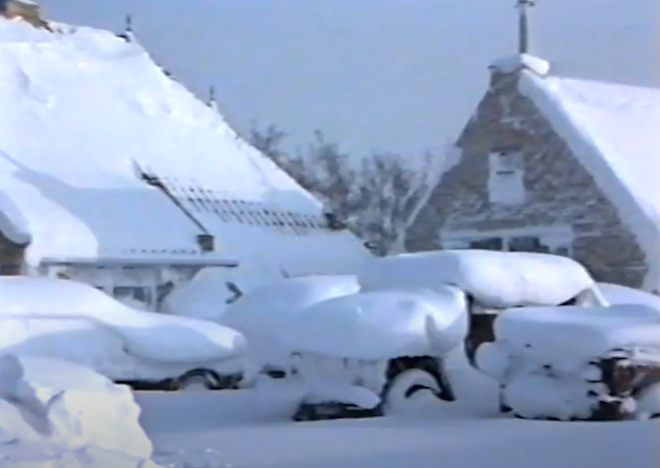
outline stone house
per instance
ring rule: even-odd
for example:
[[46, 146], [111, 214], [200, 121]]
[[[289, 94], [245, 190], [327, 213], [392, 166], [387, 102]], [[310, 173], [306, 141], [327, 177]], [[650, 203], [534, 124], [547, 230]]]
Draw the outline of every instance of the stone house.
[[587, 266], [597, 280], [622, 284], [657, 291], [660, 286], [660, 110], [660, 89], [646, 88], [552, 76], [549, 63], [525, 53], [495, 61], [490, 68], [490, 85], [455, 144], [455, 156], [407, 234], [407, 249], [413, 251], [446, 248], [474, 248], [548, 252], [573, 257]]

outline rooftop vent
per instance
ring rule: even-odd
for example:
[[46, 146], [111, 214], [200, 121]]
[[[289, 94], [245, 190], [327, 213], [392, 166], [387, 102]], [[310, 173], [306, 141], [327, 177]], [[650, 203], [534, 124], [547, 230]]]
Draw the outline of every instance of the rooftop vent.
[[30, 0], [0, 0], [0, 15], [6, 18], [11, 19], [19, 18], [30, 24], [36, 28], [42, 28], [51, 31], [50, 25], [42, 18], [40, 5]]

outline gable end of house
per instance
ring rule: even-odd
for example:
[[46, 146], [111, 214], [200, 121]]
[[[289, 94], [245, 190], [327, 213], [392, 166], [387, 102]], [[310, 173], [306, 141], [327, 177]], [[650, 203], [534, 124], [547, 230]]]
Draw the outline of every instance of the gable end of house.
[[615, 206], [535, 104], [518, 90], [519, 68], [507, 73], [498, 73], [456, 142], [462, 153], [462, 159], [439, 183], [409, 233], [407, 246], [412, 250], [427, 250], [441, 248], [482, 248], [544, 251], [571, 256], [584, 263], [599, 280], [641, 287], [648, 270], [645, 257], [636, 239], [622, 221]]

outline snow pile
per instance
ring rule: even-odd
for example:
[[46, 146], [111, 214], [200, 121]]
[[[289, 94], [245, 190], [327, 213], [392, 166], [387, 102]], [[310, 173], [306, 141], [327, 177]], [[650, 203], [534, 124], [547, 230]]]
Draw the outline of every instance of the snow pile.
[[529, 54], [515, 54], [497, 59], [496, 61], [492, 62], [489, 68], [502, 73], [513, 73], [525, 69], [530, 70], [540, 76], [545, 76], [549, 74], [551, 69], [550, 63], [542, 59]]
[[363, 291], [395, 289], [425, 289], [436, 290], [444, 285], [453, 285], [473, 296], [475, 300], [490, 307], [503, 308], [518, 305], [557, 305], [574, 298], [586, 290], [594, 290], [594, 282], [585, 268], [572, 259], [547, 254], [477, 250], [448, 250], [442, 251], [413, 253], [375, 259], [363, 268], [357, 276]]
[[21, 243], [32, 240], [27, 252], [28, 263], [35, 266], [46, 257], [95, 259], [99, 257], [178, 257], [201, 254], [195, 237], [203, 231], [161, 190], [146, 183], [143, 176], [154, 177], [178, 203], [191, 213], [217, 241], [216, 250], [226, 257], [277, 264], [292, 273], [346, 271], [370, 255], [361, 242], [347, 231], [333, 232], [326, 227], [321, 203], [266, 157], [236, 134], [220, 114], [190, 93], [180, 83], [167, 77], [138, 42], [126, 42], [108, 31], [57, 24], [57, 33], [36, 29], [23, 22], [0, 19], [0, 105], [5, 111], [0, 118], [0, 173], [2, 177], [0, 231], [7, 237]]
[[313, 304], [289, 319], [283, 331], [283, 338], [287, 345], [296, 351], [313, 353], [336, 358], [348, 358], [377, 361], [406, 356], [441, 356], [461, 344], [467, 332], [467, 306], [464, 294], [455, 288], [447, 287], [436, 292], [424, 291], [390, 291], [364, 292], [338, 297]]
[[250, 353], [257, 361], [272, 364], [281, 364], [287, 362], [290, 350], [281, 340], [281, 329], [287, 327], [290, 316], [298, 313], [310, 305], [328, 299], [352, 294], [359, 290], [356, 278], [350, 275], [311, 276], [279, 280], [255, 289], [227, 307], [220, 322], [239, 331], [248, 339]]
[[237, 268], [206, 268], [201, 270], [189, 281], [176, 287], [166, 298], [162, 308], [163, 312], [174, 315], [190, 317], [218, 322], [229, 304], [237, 301], [245, 294], [265, 284], [282, 278], [282, 274], [265, 265], [261, 265], [257, 268], [247, 268], [242, 265]]
[[530, 98], [561, 138], [565, 140], [572, 151], [617, 208], [621, 218], [636, 237], [649, 261], [650, 270], [646, 279], [645, 289], [654, 290], [660, 285], [660, 264], [653, 259], [660, 258], [660, 189], [655, 176], [660, 170], [660, 136], [657, 123], [660, 119], [660, 89], [555, 77], [542, 78], [532, 73], [523, 73], [519, 85], [521, 93]]
[[1, 355], [0, 360], [0, 465], [4, 468], [104, 468], [112, 466], [119, 468], [155, 468], [155, 464], [149, 460], [152, 454], [152, 444], [138, 422], [140, 409], [135, 403], [128, 387], [115, 385], [105, 378], [85, 368], [69, 363], [50, 359], [19, 357], [12, 355]]
[[6, 277], [0, 279], [0, 345], [5, 351], [42, 356], [54, 356], [88, 366], [112, 378], [147, 377], [152, 373], [166, 378], [204, 364], [229, 371], [240, 370], [242, 357], [247, 347], [245, 340], [240, 333], [224, 326], [190, 318], [170, 316], [131, 309], [91, 286], [73, 281], [46, 278]]
[[[588, 418], [600, 400], [607, 397], [607, 391], [602, 382], [601, 370], [595, 365], [596, 361], [621, 352], [631, 363], [640, 362], [660, 364], [660, 316], [656, 310], [643, 305], [626, 304], [607, 307], [535, 307], [509, 309], [500, 315], [494, 323], [495, 342], [482, 345], [477, 349], [476, 360], [477, 368], [504, 385], [504, 400], [518, 414], [525, 417]], [[657, 399], [655, 389], [643, 398], [643, 409], [649, 414], [660, 413], [660, 405], [653, 407]], [[635, 399], [629, 399], [624, 402], [630, 412], [637, 412]]]

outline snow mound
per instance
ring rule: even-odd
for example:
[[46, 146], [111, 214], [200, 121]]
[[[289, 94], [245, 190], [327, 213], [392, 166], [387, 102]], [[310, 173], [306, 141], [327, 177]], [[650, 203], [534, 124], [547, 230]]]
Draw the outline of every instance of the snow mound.
[[498, 340], [519, 351], [545, 358], [557, 357], [585, 362], [604, 355], [608, 352], [617, 349], [660, 351], [660, 315], [657, 310], [643, 305], [624, 304], [607, 307], [579, 307], [575, 306], [555, 307], [529, 307], [509, 309], [502, 313], [494, 323], [495, 336]]
[[385, 360], [406, 356], [441, 356], [453, 349], [461, 343], [467, 332], [467, 306], [464, 294], [456, 288], [446, 287], [435, 292], [425, 291], [394, 291], [364, 292], [329, 299], [312, 305], [287, 320], [286, 327], [281, 327], [283, 339], [289, 347], [298, 352], [310, 352], [330, 357], [369, 360]]
[[[25, 346], [25, 351], [30, 350], [30, 340], [40, 335], [46, 337], [80, 327], [105, 331], [106, 340], [119, 341], [124, 352], [157, 363], [196, 363], [234, 358], [243, 355], [247, 345], [241, 333], [224, 326], [190, 318], [164, 315], [131, 309], [91, 286], [73, 281], [47, 278], [6, 277], [0, 279], [0, 337], [3, 348]], [[84, 345], [78, 349], [74, 340], [67, 340], [64, 334], [61, 340], [53, 340], [51, 351], [58, 349], [70, 353], [80, 353], [79, 359], [86, 360]], [[87, 340], [89, 346], [95, 346], [94, 340], [98, 335]], [[39, 350], [32, 347], [32, 352], [49, 352], [45, 349]]]
[[545, 76], [549, 74], [551, 69], [550, 63], [542, 59], [529, 54], [517, 54], [503, 57], [492, 62], [489, 68], [504, 73], [511, 73], [525, 69], [530, 70], [540, 76]]
[[282, 278], [282, 274], [264, 265], [257, 268], [246, 268], [242, 265], [237, 268], [206, 268], [197, 273], [190, 281], [176, 287], [166, 298], [162, 308], [163, 312], [171, 314], [218, 322], [229, 304], [237, 301], [245, 294], [265, 284]]
[[0, 359], [0, 465], [4, 468], [42, 468], [61, 467], [104, 468], [112, 466], [119, 468], [144, 468], [157, 466], [149, 460], [152, 454], [152, 444], [138, 422], [140, 411], [128, 387], [115, 385], [105, 378], [88, 369], [66, 362], [48, 359], [2, 355]]
[[557, 305], [574, 298], [582, 292], [594, 288], [594, 281], [584, 267], [570, 258], [538, 253], [503, 252], [480, 250], [447, 250], [397, 255], [373, 260], [359, 272], [358, 279], [363, 291], [394, 289], [425, 289], [436, 290], [446, 284], [456, 286], [472, 296], [481, 303], [488, 306], [502, 308], [519, 305]]

